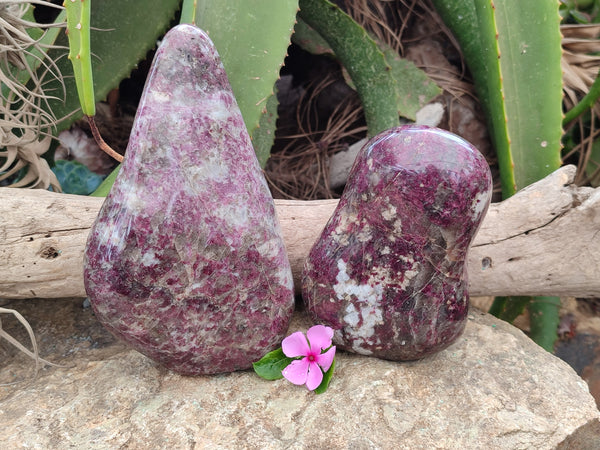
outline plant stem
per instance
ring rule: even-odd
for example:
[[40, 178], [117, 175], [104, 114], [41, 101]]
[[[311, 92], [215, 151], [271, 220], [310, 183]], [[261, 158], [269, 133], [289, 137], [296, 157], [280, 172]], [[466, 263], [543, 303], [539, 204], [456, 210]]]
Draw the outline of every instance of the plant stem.
[[306, 23], [317, 31], [327, 42], [340, 62], [346, 69], [355, 85], [363, 106], [369, 136], [373, 136], [382, 131], [399, 125], [399, 117], [396, 102], [396, 92], [391, 67], [387, 64], [384, 55], [377, 45], [364, 29], [349, 16], [333, 3], [327, 0], [299, 0], [300, 16]]
[[181, 13], [180, 24], [195, 24], [197, 8], [197, 0], [184, 0], [181, 9]]
[[587, 94], [583, 97], [581, 101], [565, 114], [563, 120], [563, 127], [566, 127], [572, 121], [578, 117], [589, 108], [593, 107], [596, 102], [600, 97], [600, 72], [599, 72], [594, 82], [591, 86]]
[[554, 352], [554, 345], [557, 339], [557, 331], [559, 323], [559, 317], [560, 299], [556, 297], [539, 296], [534, 298], [528, 305], [530, 316], [530, 337], [539, 345], [550, 352]]
[[87, 119], [94, 138], [100, 149], [119, 162], [123, 162], [123, 156], [118, 153], [114, 150], [103, 140], [97, 127], [94, 120], [94, 116], [86, 116]]
[[82, 110], [85, 116], [95, 116], [95, 102], [91, 60], [90, 39], [90, 30], [91, 0], [82, 0], [77, 2], [67, 1], [65, 3], [67, 22], [67, 34], [69, 42], [69, 51], [68, 58], [72, 63], [77, 90]]
[[488, 312], [493, 315], [507, 322], [512, 323], [524, 310], [531, 302], [531, 297], [527, 296], [511, 296], [507, 297], [496, 297]]

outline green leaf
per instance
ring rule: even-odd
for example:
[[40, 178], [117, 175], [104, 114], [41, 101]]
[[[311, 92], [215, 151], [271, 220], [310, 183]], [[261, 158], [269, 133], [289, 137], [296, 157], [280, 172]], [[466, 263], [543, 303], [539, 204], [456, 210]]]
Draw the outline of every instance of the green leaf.
[[[157, 39], [165, 32], [180, 7], [180, 0], [130, 0], [125, 2], [121, 0], [104, 0], [91, 3], [91, 44], [94, 90], [96, 102], [105, 100], [108, 93], [119, 85], [120, 81], [129, 76], [133, 68], [147, 56], [147, 52], [156, 46]], [[50, 108], [57, 118], [69, 117], [59, 123], [57, 132], [69, 128], [72, 123], [81, 117], [82, 112], [78, 110], [80, 106], [71, 63], [64, 56], [64, 50], [53, 50], [48, 54], [56, 61], [63, 75], [67, 94], [64, 100], [54, 100], [49, 102]], [[56, 45], [67, 46], [67, 37], [62, 33], [57, 40]], [[54, 83], [47, 88], [60, 92], [59, 83]]]
[[110, 191], [118, 174], [121, 164], [119, 164], [104, 180], [97, 188], [95, 191], [90, 194], [90, 196], [99, 197], [106, 197]]
[[[560, 19], [558, 13], [558, 3], [554, 0], [538, 0], [534, 2], [528, 2], [526, 7], [520, 2], [508, 1], [495, 3], [493, 32], [498, 34], [499, 62], [505, 108], [505, 122], [512, 158], [515, 184], [514, 191], [507, 191], [504, 196], [509, 195], [543, 178], [560, 167], [561, 163], [560, 155], [562, 131], [562, 84]], [[497, 156], [501, 158], [502, 148]]]
[[[398, 114], [412, 120], [416, 120], [416, 113], [434, 98], [442, 93], [442, 89], [422, 70], [409, 60], [401, 58], [397, 52], [389, 47], [383, 47], [378, 44], [379, 49], [383, 52], [385, 60], [390, 67], [395, 91]], [[306, 24], [303, 20], [299, 19], [292, 37], [294, 42], [308, 52], [319, 55], [326, 54], [335, 57], [334, 53], [325, 40], [313, 29]], [[345, 80], [350, 87], [356, 88], [350, 76], [344, 71]]]
[[[219, 0], [197, 0], [195, 22], [197, 26], [206, 31], [215, 45], [223, 63], [250, 136], [254, 139], [262, 115], [267, 113], [267, 102], [273, 94], [275, 83], [279, 76], [279, 72], [284, 60], [293, 30], [298, 6], [298, 0], [230, 0], [226, 2]], [[261, 155], [262, 162], [267, 160]]]
[[306, 51], [315, 55], [334, 55], [333, 51], [327, 42], [322, 36], [298, 16], [297, 22], [294, 28], [294, 33], [292, 36], [292, 41]]
[[[479, 0], [433, 0], [434, 5], [459, 42], [485, 112], [498, 160], [503, 197], [507, 198], [523, 188], [539, 180], [560, 167], [561, 163], [560, 155], [562, 131], [562, 96], [561, 43], [559, 3], [554, 0], [538, 0], [530, 2]], [[544, 340], [550, 335], [545, 331], [558, 320], [558, 311], [547, 310], [545, 314], [531, 315], [531, 327], [544, 329]], [[491, 309], [496, 312], [505, 311], [508, 299], [498, 298]], [[558, 299], [530, 298], [530, 302], [555, 303]], [[520, 299], [514, 306], [520, 306], [528, 300]], [[537, 342], [546, 348], [548, 343]], [[507, 314], [514, 315], [518, 309]]]
[[442, 89], [420, 69], [416, 65], [410, 61], [400, 57], [397, 52], [390, 48], [386, 48], [384, 52], [385, 57], [392, 70], [392, 76], [395, 81], [396, 98], [398, 113], [402, 116], [415, 121], [417, 112], [434, 98], [442, 93]]
[[328, 388], [334, 371], [335, 365], [335, 358], [334, 358], [330, 367], [327, 372], [324, 373], [323, 379], [321, 383], [314, 391], [316, 394], [320, 394], [325, 392]]
[[253, 364], [254, 371], [261, 377], [268, 380], [275, 380], [283, 378], [282, 371], [286, 367], [293, 361], [293, 358], [286, 357], [281, 348], [268, 353], [258, 361]]
[[522, 314], [525, 309], [531, 301], [531, 297], [527, 296], [511, 296], [507, 297], [496, 297], [489, 311], [489, 313], [507, 322], [512, 323], [518, 316]]
[[588, 90], [588, 92], [581, 101], [570, 110], [565, 113], [563, 120], [563, 126], [567, 126], [571, 121], [580, 116], [580, 115], [594, 106], [600, 97], [600, 71], [596, 77], [596, 78]]
[[253, 145], [259, 162], [262, 168], [264, 167], [270, 155], [270, 151], [273, 146], [275, 138], [277, 115], [278, 102], [276, 94], [271, 94], [266, 103], [266, 110], [261, 116], [259, 123], [259, 125], [253, 134]]
[[181, 8], [180, 24], [195, 24], [197, 11], [197, 0], [183, 0]]
[[554, 0], [538, 0], [531, 2], [476, 0], [434, 0], [434, 5], [459, 42], [468, 66], [473, 76], [477, 91], [488, 120], [489, 128], [498, 158], [503, 196], [508, 197], [524, 187], [544, 177], [560, 166], [562, 102], [561, 39], [559, 24], [558, 3]]
[[362, 103], [368, 128], [368, 133], [371, 137], [382, 131], [399, 125], [399, 120], [396, 104], [395, 81], [391, 74], [391, 69], [385, 59], [384, 55], [375, 42], [358, 23], [334, 4], [327, 0], [300, 0], [300, 17], [323, 37], [331, 47], [338, 59], [347, 70], [355, 85]]
[[67, 31], [70, 51], [68, 57], [72, 64], [79, 100], [84, 114], [88, 116], [95, 116], [95, 110], [94, 87], [93, 85], [92, 66], [90, 48], [90, 26], [91, 0], [83, 0], [79, 1], [64, 1], [67, 17]]
[[531, 319], [530, 328], [530, 337], [540, 346], [550, 352], [554, 352], [554, 344], [558, 338], [557, 333], [559, 322], [560, 299], [557, 297], [538, 296], [533, 298], [528, 307]]

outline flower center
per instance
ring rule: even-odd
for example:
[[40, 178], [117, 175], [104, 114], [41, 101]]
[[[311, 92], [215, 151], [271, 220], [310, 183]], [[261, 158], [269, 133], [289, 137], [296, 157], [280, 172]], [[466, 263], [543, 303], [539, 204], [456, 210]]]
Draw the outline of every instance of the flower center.
[[308, 355], [308, 361], [310, 362], [314, 362], [315, 360], [315, 356], [311, 354], [312, 355]]

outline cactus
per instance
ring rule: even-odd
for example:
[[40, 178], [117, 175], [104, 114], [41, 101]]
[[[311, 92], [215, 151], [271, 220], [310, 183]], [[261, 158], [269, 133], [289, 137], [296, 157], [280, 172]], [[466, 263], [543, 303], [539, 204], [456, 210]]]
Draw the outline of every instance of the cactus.
[[300, 0], [300, 17], [320, 34], [331, 47], [336, 56], [348, 72], [357, 90], [362, 103], [370, 136], [399, 125], [398, 113], [395, 101], [396, 97], [395, 84], [390, 66], [387, 62], [383, 53], [362, 27], [335, 5], [327, 0]]
[[[383, 52], [386, 62], [390, 68], [396, 95], [398, 114], [415, 122], [417, 110], [419, 110], [442, 92], [441, 88], [422, 70], [409, 60], [401, 58], [395, 50], [378, 43], [379, 49]], [[292, 41], [310, 53], [318, 55], [330, 55], [335, 57], [335, 53], [324, 38], [316, 31], [299, 18], [292, 36]], [[351, 79], [346, 79], [348, 86], [357, 89]], [[361, 45], [368, 45], [366, 40]], [[348, 30], [355, 30], [354, 26]]]
[[[93, 75], [93, 89], [95, 102], [104, 100], [110, 91], [118, 86], [123, 79], [128, 77], [137, 64], [147, 56], [147, 52], [155, 47], [157, 39], [165, 32], [180, 7], [180, 0], [132, 0], [125, 2], [117, 0], [105, 0], [93, 2], [86, 0], [83, 2], [90, 4], [91, 30], [90, 34]], [[64, 119], [58, 124], [56, 133], [69, 128], [73, 122], [82, 116], [78, 95], [68, 95], [64, 98], [49, 101], [48, 108], [56, 117]], [[64, 76], [65, 92], [78, 92], [73, 74], [73, 66], [71, 60], [59, 57], [65, 52], [59, 49], [49, 52]], [[67, 36], [60, 35], [56, 44], [64, 46], [68, 45]], [[86, 89], [90, 89], [91, 80], [86, 80]], [[57, 89], [57, 84], [48, 85], [48, 89]], [[67, 0], [65, 5], [70, 8], [71, 0]], [[82, 28], [87, 24], [84, 20]]]
[[[526, 4], [513, 0], [498, 2], [490, 0], [433, 0], [434, 5], [459, 42], [468, 66], [472, 73], [479, 97], [487, 117], [490, 131], [498, 159], [503, 197], [507, 197], [556, 170], [561, 165], [562, 106], [561, 36], [559, 25], [558, 3], [554, 0], [540, 0]], [[553, 296], [533, 299], [497, 299], [491, 310], [502, 317], [504, 313], [514, 315], [513, 309], [519, 305], [529, 304], [532, 323], [532, 338], [551, 352], [556, 336], [559, 300]], [[509, 308], [510, 301], [516, 303]]]
[[95, 116], [95, 105], [90, 46], [90, 24], [91, 0], [66, 0], [64, 4], [67, 14], [67, 32], [69, 43], [69, 53], [68, 58], [72, 63], [79, 100], [83, 113], [87, 116]]
[[562, 107], [561, 39], [559, 24], [558, 3], [553, 0], [541, 0], [525, 4], [514, 0], [495, 2], [488, 0], [433, 0], [437, 9], [458, 40], [474, 79], [478, 94], [486, 114], [499, 162], [503, 196], [507, 197], [524, 187], [542, 178], [560, 166]]
[[[207, 32], [218, 50], [251, 138], [260, 163], [263, 167], [269, 156], [274, 137], [274, 128], [277, 103], [274, 94], [274, 85], [279, 76], [279, 71], [283, 63], [293, 30], [298, 6], [298, 0], [278, 0], [264, 1], [232, 0], [225, 2], [218, 0], [185, 0], [184, 5], [184, 12], [192, 7], [186, 8], [186, 3], [194, 4], [195, 14], [183, 14], [182, 21], [194, 16], [196, 25]], [[264, 125], [270, 125], [271, 129], [265, 129]]]

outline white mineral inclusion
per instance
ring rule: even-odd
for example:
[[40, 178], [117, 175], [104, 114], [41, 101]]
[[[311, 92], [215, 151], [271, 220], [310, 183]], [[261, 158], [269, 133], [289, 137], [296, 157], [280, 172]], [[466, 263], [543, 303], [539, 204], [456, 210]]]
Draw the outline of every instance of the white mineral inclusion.
[[[388, 206], [388, 208], [382, 211], [382, 216], [385, 220], [390, 221], [391, 221], [395, 218], [397, 214], [397, 210], [395, 206], [388, 203]], [[387, 198], [387, 200], [389, 203], [389, 198]]]
[[362, 243], [368, 242], [372, 238], [370, 225], [367, 222], [361, 229], [361, 230], [356, 236], [357, 240]]
[[155, 91], [148, 94], [151, 96], [152, 100], [157, 102], [160, 103], [166, 103], [170, 101], [172, 96], [168, 93], [163, 91]]
[[[343, 300], [348, 296], [354, 295], [360, 304], [360, 308], [358, 311], [355, 305], [351, 303], [347, 305], [343, 319], [350, 328], [345, 330], [354, 337], [353, 348], [357, 353], [364, 354], [372, 354], [370, 350], [362, 348], [360, 345], [375, 334], [375, 326], [382, 324], [383, 320], [380, 303], [381, 303], [383, 291], [383, 286], [380, 282], [373, 285], [368, 283], [359, 285], [353, 282], [348, 275], [346, 263], [342, 259], [338, 259], [337, 264], [339, 271], [336, 279], [337, 283], [333, 287], [338, 299]], [[358, 326], [361, 317], [362, 319], [362, 325]]]
[[143, 254], [141, 261], [142, 265], [147, 266], [152, 266], [157, 264], [160, 262], [153, 251], [149, 251], [149, 252]]
[[[347, 273], [347, 265], [341, 258], [337, 260], [338, 273], [336, 277], [336, 283], [333, 288], [338, 300], [347, 301], [348, 297], [353, 296], [358, 300], [354, 303], [348, 303], [344, 311], [343, 321], [347, 324], [344, 331], [353, 338], [352, 348], [356, 353], [368, 355], [373, 351], [360, 347], [375, 336], [375, 327], [383, 323], [383, 317], [381, 305], [385, 285], [396, 284], [399, 289], [404, 290], [412, 278], [418, 274], [418, 270], [412, 257], [399, 256], [402, 260], [409, 264], [410, 268], [395, 276], [388, 268], [379, 266], [373, 269], [366, 284], [356, 284]], [[400, 277], [402, 281], [398, 284]]]
[[350, 215], [343, 211], [340, 214], [340, 218], [338, 224], [333, 232], [332, 237], [339, 245], [345, 246], [349, 245], [349, 241], [348, 237], [349, 235], [348, 230], [351, 224], [359, 224], [358, 218], [354, 215]]
[[480, 217], [484, 209], [488, 206], [490, 192], [488, 191], [478, 192], [474, 199], [471, 208], [473, 212], [474, 217], [476, 218]]

